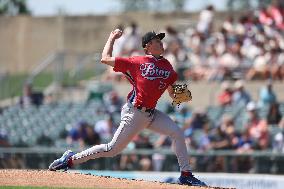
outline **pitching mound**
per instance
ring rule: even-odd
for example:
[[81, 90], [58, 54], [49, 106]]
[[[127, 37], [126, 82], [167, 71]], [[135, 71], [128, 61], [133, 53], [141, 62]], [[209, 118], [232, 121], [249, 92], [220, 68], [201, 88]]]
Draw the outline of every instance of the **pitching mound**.
[[43, 170], [0, 170], [0, 186], [32, 186], [59, 187], [82, 188], [97, 188], [101, 189], [105, 188], [122, 189], [144, 189], [146, 188], [157, 189], [203, 189], [201, 188], [208, 189], [212, 187], [193, 187], [183, 186], [175, 184], [171, 184], [156, 182], [151, 182], [139, 180], [132, 180], [112, 178], [108, 177], [96, 176], [82, 174], [59, 172], [54, 172]]

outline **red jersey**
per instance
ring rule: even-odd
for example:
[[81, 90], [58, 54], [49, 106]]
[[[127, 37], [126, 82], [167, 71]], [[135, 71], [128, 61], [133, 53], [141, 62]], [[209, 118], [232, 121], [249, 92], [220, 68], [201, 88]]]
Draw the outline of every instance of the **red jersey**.
[[129, 81], [133, 86], [132, 90], [127, 97], [127, 101], [131, 103], [135, 106], [140, 106], [148, 108], [155, 108], [157, 102], [166, 89], [177, 80], [177, 75], [169, 61], [162, 57], [158, 59], [150, 55], [144, 56], [136, 56], [127, 58], [117, 57], [115, 59], [115, 65], [113, 69], [116, 72], [123, 72]]

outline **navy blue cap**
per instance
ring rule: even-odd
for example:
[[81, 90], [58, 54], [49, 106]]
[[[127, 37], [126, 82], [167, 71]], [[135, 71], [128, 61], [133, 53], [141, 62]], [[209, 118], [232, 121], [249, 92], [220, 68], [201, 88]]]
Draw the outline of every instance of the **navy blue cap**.
[[145, 48], [148, 42], [149, 43], [152, 39], [157, 38], [161, 40], [165, 37], [165, 33], [161, 33], [157, 34], [153, 31], [149, 32], [147, 32], [142, 38], [142, 47]]

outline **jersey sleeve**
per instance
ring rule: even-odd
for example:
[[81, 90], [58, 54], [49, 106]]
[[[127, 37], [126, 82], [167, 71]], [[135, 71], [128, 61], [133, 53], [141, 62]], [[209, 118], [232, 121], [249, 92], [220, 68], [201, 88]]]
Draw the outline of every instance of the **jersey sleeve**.
[[113, 69], [116, 72], [125, 72], [131, 69], [131, 67], [133, 67], [132, 59], [131, 57], [129, 58], [119, 57], [115, 57], [115, 65]]
[[172, 85], [175, 81], [176, 83], [176, 81], [178, 77], [177, 73], [173, 70], [173, 74], [170, 79], [169, 84], [170, 85]]
[[166, 59], [166, 60], [170, 66], [171, 68], [170, 69], [172, 70], [171, 73], [169, 84], [170, 85], [174, 84], [176, 82], [178, 78], [178, 74], [176, 72], [173, 68], [170, 62]]

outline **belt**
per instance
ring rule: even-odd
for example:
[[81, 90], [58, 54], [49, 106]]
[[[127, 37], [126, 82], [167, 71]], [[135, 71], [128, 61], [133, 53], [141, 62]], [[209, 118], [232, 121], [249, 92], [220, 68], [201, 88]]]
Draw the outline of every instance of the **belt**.
[[146, 112], [152, 114], [154, 113], [155, 109], [149, 109], [145, 107], [139, 106], [136, 107], [136, 108], [141, 111], [144, 112]]

